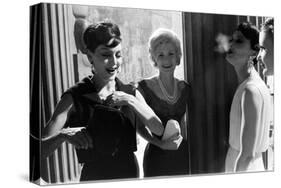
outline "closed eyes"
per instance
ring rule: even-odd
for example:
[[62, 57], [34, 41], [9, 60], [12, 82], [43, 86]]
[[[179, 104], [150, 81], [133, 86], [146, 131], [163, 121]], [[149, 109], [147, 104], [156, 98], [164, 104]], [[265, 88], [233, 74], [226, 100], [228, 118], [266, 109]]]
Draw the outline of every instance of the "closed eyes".
[[115, 55], [115, 57], [120, 58], [122, 57], [121, 52], [117, 52], [116, 54], [108, 53], [101, 53], [101, 57], [102, 56], [106, 58], [110, 58], [111, 56]]

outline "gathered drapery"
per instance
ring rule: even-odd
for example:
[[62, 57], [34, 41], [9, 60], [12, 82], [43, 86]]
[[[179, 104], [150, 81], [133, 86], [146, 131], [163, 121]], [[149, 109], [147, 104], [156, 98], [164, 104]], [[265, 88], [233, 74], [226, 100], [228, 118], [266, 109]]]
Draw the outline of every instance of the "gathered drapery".
[[[75, 83], [73, 59], [73, 52], [75, 52], [75, 46], [72, 32], [73, 26], [72, 14], [70, 5], [56, 4], [39, 4], [41, 5], [31, 7], [31, 12], [30, 17], [32, 21], [30, 26], [31, 30], [31, 35], [30, 74], [30, 85], [31, 93], [30, 97], [31, 105], [31, 124], [30, 126], [32, 131], [37, 125], [41, 129], [44, 127], [54, 111], [55, 106], [60, 99], [61, 96], [64, 91]], [[63, 143], [53, 154], [46, 159], [41, 159], [40, 168], [40, 175], [43, 180], [47, 182], [57, 183], [75, 181], [78, 177], [80, 173], [80, 167], [78, 164], [75, 151], [72, 145], [65, 143]], [[40, 130], [38, 130], [37, 137], [40, 138]], [[38, 119], [35, 118], [37, 115]]]
[[191, 85], [192, 91], [192, 102], [189, 114], [190, 120], [189, 132], [191, 173], [193, 174], [204, 173], [223, 172], [225, 156], [228, 148], [229, 114], [231, 103], [237, 84], [237, 78], [233, 67], [225, 60], [223, 55], [215, 52], [215, 39], [218, 33], [231, 34], [237, 25], [237, 17], [233, 16], [193, 13], [184, 13], [183, 17], [185, 41], [186, 69], [187, 78]]

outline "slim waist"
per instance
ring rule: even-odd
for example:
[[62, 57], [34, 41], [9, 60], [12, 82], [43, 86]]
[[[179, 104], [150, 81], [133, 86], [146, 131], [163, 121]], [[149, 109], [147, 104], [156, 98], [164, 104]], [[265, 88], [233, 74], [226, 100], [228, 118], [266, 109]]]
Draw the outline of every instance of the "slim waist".
[[183, 139], [178, 149], [176, 150], [166, 150], [162, 149], [159, 147], [153, 144], [149, 143], [147, 144], [146, 151], [147, 151], [160, 154], [164, 155], [165, 154], [179, 152], [184, 150], [188, 151], [188, 145], [187, 141]]

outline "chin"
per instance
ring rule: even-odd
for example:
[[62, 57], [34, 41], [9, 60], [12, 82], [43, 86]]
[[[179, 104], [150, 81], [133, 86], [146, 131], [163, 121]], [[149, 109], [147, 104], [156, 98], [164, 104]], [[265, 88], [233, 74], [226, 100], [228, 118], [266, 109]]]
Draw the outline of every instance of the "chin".
[[110, 81], [115, 80], [116, 76], [115, 75], [110, 77], [106, 80]]
[[231, 64], [231, 58], [228, 56], [225, 57], [225, 58], [227, 62]]
[[171, 67], [169, 68], [165, 68], [167, 69], [163, 68], [162, 71], [165, 72], [174, 72], [175, 68], [176, 67]]
[[227, 61], [229, 63], [233, 65], [234, 65], [235, 59], [234, 60], [233, 54], [227, 54], [225, 58]]
[[108, 75], [103, 77], [106, 82], [113, 81], [111, 80], [115, 80], [116, 76], [116, 74], [112, 75]]

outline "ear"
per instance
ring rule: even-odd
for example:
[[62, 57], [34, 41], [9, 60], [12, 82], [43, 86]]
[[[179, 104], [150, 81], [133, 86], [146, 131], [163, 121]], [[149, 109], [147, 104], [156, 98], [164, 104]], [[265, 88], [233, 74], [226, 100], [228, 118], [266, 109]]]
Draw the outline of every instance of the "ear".
[[157, 62], [154, 56], [151, 56], [151, 58], [153, 62], [155, 67], [157, 66]]
[[89, 50], [87, 49], [86, 53], [88, 60], [90, 63], [91, 64], [93, 65], [93, 60], [92, 56], [93, 58], [93, 53]]
[[151, 52], [151, 50], [149, 50], [150, 55], [149, 56], [152, 61], [154, 64], [154, 66], [157, 66], [157, 64], [156, 60], [154, 56]]
[[177, 58], [177, 65], [180, 65], [181, 57], [179, 55]]
[[88, 60], [91, 65], [92, 66], [93, 66], [93, 62], [92, 58], [88, 53], [87, 56]]
[[94, 74], [96, 74], [96, 70], [95, 69], [94, 64], [95, 63], [91, 62], [91, 72]]

